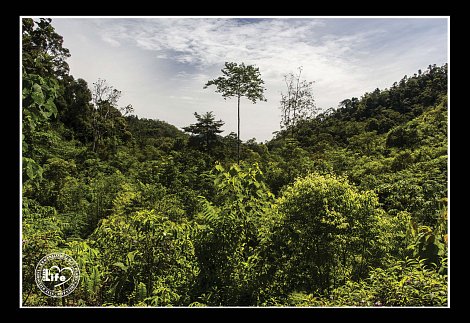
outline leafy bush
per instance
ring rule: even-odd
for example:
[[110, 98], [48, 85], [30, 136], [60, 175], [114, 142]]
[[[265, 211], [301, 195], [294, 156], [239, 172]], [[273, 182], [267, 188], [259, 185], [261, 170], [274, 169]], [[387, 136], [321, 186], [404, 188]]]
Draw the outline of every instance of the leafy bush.
[[363, 277], [367, 274], [368, 264], [372, 261], [371, 244], [378, 232], [378, 216], [382, 213], [378, 208], [378, 198], [371, 192], [360, 192], [344, 178], [327, 175], [310, 174], [304, 178], [299, 179], [291, 186], [287, 188], [278, 202], [281, 219], [274, 229], [260, 256], [266, 258], [259, 271], [266, 276], [258, 279], [266, 282], [264, 288], [269, 290], [264, 297], [268, 295], [287, 295], [297, 290], [325, 292], [351, 279]]
[[408, 259], [406, 260], [392, 260], [385, 269], [380, 268], [376, 268], [371, 271], [368, 278], [360, 282], [349, 281], [344, 285], [337, 288], [332, 291], [329, 296], [316, 296], [311, 294], [301, 293], [294, 293], [290, 294], [286, 305], [297, 306], [410, 306], [447, 306], [447, 275], [441, 275], [437, 273], [434, 268], [429, 268], [425, 265], [423, 260]]
[[96, 248], [100, 251], [105, 267], [104, 287], [106, 301], [121, 304], [135, 304], [143, 301], [146, 305], [160, 306], [189, 304], [192, 287], [199, 271], [195, 257], [192, 239], [192, 228], [186, 223], [175, 223], [166, 216], [152, 211], [145, 210], [136, 212], [127, 218], [118, 215], [102, 220], [101, 224], [93, 235], [93, 239], [96, 243]]
[[218, 193], [218, 198], [215, 205], [202, 198], [202, 211], [198, 218], [198, 222], [202, 226], [199, 233], [196, 247], [197, 255], [201, 270], [199, 279], [200, 289], [206, 291], [202, 297], [204, 303], [210, 305], [230, 304], [247, 305], [252, 303], [252, 290], [254, 286], [250, 281], [251, 262], [255, 256], [255, 251], [262, 238], [267, 235], [273, 222], [272, 211], [274, 197], [262, 180], [263, 174], [257, 165], [250, 166], [244, 165], [233, 165], [227, 170], [219, 163], [216, 167], [216, 175], [214, 183]]

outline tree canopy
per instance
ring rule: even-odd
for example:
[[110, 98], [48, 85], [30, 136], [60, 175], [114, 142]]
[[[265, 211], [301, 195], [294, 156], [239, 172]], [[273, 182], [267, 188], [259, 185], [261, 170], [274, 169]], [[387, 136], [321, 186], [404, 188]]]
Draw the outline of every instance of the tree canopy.
[[212, 111], [200, 115], [196, 112], [193, 114], [196, 118], [197, 122], [188, 126], [182, 128], [186, 132], [191, 133], [191, 138], [196, 146], [202, 146], [206, 152], [210, 152], [215, 145], [220, 141], [219, 134], [224, 131], [220, 129], [225, 123], [221, 120], [216, 121], [214, 115]]

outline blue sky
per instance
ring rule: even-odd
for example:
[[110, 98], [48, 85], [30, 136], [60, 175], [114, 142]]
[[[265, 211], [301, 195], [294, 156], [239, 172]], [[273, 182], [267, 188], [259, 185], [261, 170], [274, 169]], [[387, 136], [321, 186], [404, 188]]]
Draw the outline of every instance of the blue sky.
[[101, 77], [123, 93], [120, 105], [132, 104], [138, 116], [166, 121], [180, 128], [195, 122], [193, 112], [214, 111], [217, 118], [225, 121], [224, 134], [237, 130], [236, 99], [223, 100], [212, 88], [202, 89], [208, 80], [218, 77], [225, 61], [243, 62], [258, 66], [265, 82], [267, 102], [254, 104], [244, 99], [241, 103], [241, 139], [246, 140], [254, 137], [259, 141], [270, 140], [273, 132], [279, 130], [280, 112], [279, 108], [280, 94], [284, 90], [283, 75], [303, 66], [304, 79], [315, 82], [313, 88], [317, 106], [323, 109], [337, 106], [343, 99], [360, 96], [377, 88], [389, 87], [405, 75], [411, 75], [431, 64], [441, 65], [448, 62], [448, 29], [447, 18], [276, 18], [251, 19], [222, 18], [53, 18], [52, 23], [58, 33], [64, 36], [64, 46], [70, 50], [72, 56], [68, 60], [73, 77], [85, 79], [90, 85]]

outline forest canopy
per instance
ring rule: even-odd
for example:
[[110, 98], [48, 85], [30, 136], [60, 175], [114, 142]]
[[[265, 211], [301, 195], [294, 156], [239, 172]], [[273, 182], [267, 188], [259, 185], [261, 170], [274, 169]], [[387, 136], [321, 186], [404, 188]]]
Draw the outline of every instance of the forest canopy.
[[[448, 216], [447, 212], [448, 154], [447, 65], [430, 65], [422, 72], [402, 78], [390, 87], [343, 100], [337, 109], [320, 110], [315, 106], [310, 82], [286, 70], [287, 92], [280, 97], [283, 129], [265, 144], [250, 140], [243, 142], [235, 132], [222, 136], [224, 123], [211, 111], [202, 114], [194, 113], [194, 122], [180, 129], [162, 120], [141, 118], [133, 114], [132, 105], [119, 106], [120, 91], [101, 78], [91, 85], [70, 75], [67, 59], [71, 54], [49, 20], [22, 18], [22, 305], [30, 306], [448, 306]], [[80, 284], [69, 296], [59, 299], [41, 293], [35, 281], [35, 268], [42, 257], [53, 252], [61, 252], [71, 256], [80, 266]], [[239, 91], [223, 77], [209, 82], [205, 86], [225, 84], [219, 91], [239, 98], [244, 95], [254, 101], [263, 100], [262, 71], [250, 65], [226, 63], [225, 68], [248, 68], [256, 86]]]

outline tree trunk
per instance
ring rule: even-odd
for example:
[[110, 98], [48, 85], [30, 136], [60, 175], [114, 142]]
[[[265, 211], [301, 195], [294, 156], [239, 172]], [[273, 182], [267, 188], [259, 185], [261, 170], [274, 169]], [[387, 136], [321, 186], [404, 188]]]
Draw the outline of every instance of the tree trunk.
[[238, 95], [238, 125], [237, 148], [237, 162], [239, 165], [240, 159], [240, 95]]

